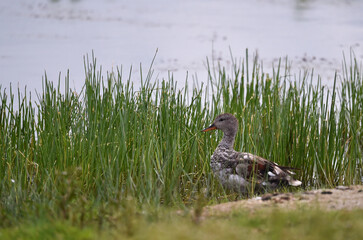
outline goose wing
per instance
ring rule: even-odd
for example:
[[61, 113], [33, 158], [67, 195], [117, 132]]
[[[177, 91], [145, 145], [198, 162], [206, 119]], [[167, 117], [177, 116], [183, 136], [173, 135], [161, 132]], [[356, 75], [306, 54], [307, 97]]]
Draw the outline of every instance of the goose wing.
[[258, 182], [261, 183], [265, 181], [272, 182], [280, 184], [281, 183], [294, 186], [302, 185], [300, 181], [293, 179], [292, 175], [296, 174], [290, 170], [293, 168], [280, 166], [274, 162], [268, 160], [258, 156], [250, 153], [232, 151], [226, 159], [229, 161], [224, 161], [225, 167], [232, 168], [235, 173], [241, 176], [245, 179], [250, 180], [254, 179]]

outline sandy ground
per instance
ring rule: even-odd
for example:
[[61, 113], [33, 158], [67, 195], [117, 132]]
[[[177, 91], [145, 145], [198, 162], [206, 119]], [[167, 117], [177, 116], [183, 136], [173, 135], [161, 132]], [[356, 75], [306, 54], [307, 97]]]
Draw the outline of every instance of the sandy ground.
[[338, 210], [342, 209], [351, 210], [360, 208], [361, 210], [363, 207], [363, 185], [358, 185], [349, 187], [343, 186], [339, 186], [334, 189], [322, 189], [302, 192], [294, 193], [266, 194], [256, 198], [220, 204], [206, 207], [203, 212], [204, 217], [212, 215], [226, 214], [234, 210], [242, 209], [252, 211], [265, 208], [271, 208], [292, 209], [305, 206], [310, 207], [319, 207], [320, 209], [331, 210]]

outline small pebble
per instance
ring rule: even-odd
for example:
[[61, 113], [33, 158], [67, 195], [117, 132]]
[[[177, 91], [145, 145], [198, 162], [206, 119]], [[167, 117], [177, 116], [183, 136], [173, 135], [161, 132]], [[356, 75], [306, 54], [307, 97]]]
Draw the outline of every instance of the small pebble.
[[281, 196], [280, 199], [283, 200], [290, 200], [290, 197], [286, 195], [285, 196]]
[[261, 197], [262, 201], [266, 201], [271, 200], [272, 196], [272, 194], [266, 194]]
[[330, 191], [322, 191], [321, 194], [332, 194], [332, 192]]
[[340, 186], [342, 185], [338, 186], [337, 185], [336, 189], [341, 190], [347, 190], [351, 189], [347, 186]]
[[311, 192], [303, 192], [303, 194], [309, 195], [313, 195], [315, 193]]

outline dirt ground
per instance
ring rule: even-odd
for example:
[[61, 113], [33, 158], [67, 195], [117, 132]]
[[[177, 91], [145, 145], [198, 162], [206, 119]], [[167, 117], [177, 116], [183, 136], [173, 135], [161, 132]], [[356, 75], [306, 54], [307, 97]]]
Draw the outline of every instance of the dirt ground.
[[319, 207], [320, 209], [331, 210], [337, 210], [344, 209], [351, 210], [359, 208], [363, 209], [363, 185], [357, 185], [355, 186], [339, 186], [334, 189], [322, 189], [302, 192], [294, 193], [266, 194], [256, 198], [220, 204], [206, 207], [203, 212], [203, 216], [216, 215], [229, 213], [233, 210], [243, 209], [246, 210], [253, 211], [264, 208], [272, 208], [274, 207], [286, 209], [292, 209], [304, 206]]

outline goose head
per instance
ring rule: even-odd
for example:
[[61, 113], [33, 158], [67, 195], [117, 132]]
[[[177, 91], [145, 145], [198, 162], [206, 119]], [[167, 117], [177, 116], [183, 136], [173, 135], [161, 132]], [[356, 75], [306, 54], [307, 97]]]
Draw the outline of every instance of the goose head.
[[222, 130], [225, 135], [232, 136], [234, 137], [238, 129], [238, 120], [232, 114], [228, 113], [223, 113], [225, 114], [218, 115], [210, 126], [202, 130], [204, 132], [210, 131], [213, 130]]

